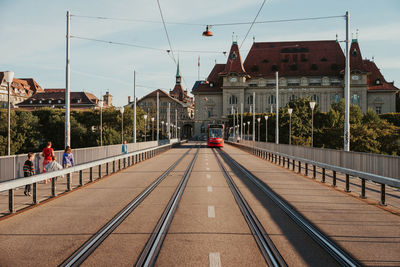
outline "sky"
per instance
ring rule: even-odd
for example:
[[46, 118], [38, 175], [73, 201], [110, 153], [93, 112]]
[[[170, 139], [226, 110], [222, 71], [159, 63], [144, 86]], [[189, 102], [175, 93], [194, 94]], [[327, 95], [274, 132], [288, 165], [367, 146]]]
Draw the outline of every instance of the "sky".
[[[0, 9], [3, 13], [0, 17], [0, 71], [13, 70], [16, 78], [33, 78], [44, 88], [65, 88], [66, 42], [66, 12], [71, 11], [71, 35], [79, 37], [124, 43], [160, 49], [154, 50], [131, 46], [124, 46], [75, 38], [71, 38], [71, 90], [91, 92], [99, 97], [109, 91], [113, 98], [113, 105], [120, 106], [127, 104], [128, 96], [133, 96], [133, 72], [136, 71], [136, 94], [139, 98], [158, 88], [168, 91], [175, 86], [176, 65], [171, 54], [165, 51], [170, 49], [156, 0], [88, 0], [84, 1], [72, 0], [65, 1], [43, 0], [0, 0]], [[221, 23], [252, 22], [263, 1], [259, 0], [204, 0], [200, 1], [186, 0], [159, 0], [175, 59], [179, 59], [184, 88], [190, 92], [198, 76], [198, 59], [200, 55], [200, 80], [206, 78], [216, 62], [225, 63], [227, 58], [222, 52], [229, 51], [233, 38], [239, 42], [243, 61], [255, 37], [255, 42], [310, 40], [335, 40], [338, 33], [338, 40], [345, 40], [345, 19], [341, 18], [295, 22], [255, 24], [246, 39], [244, 39], [250, 25], [212, 26], [213, 37], [203, 37], [204, 25]], [[363, 58], [374, 59], [387, 81], [395, 81], [396, 87], [400, 86], [400, 1], [396, 0], [305, 0], [301, 1], [289, 0], [267, 0], [256, 21], [344, 15], [346, 11], [350, 12], [350, 26], [354, 39], [358, 28], [358, 40]], [[86, 18], [81, 16], [116, 18], [120, 20]]]

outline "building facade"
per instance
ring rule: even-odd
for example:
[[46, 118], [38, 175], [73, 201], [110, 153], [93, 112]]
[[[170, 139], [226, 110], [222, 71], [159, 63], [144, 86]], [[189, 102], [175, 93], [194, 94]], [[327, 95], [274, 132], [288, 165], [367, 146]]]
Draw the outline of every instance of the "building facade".
[[[272, 112], [276, 107], [276, 71], [279, 75], [278, 81], [279, 87], [279, 106], [284, 107], [291, 99], [302, 98], [309, 98], [317, 102], [321, 111], [328, 112], [332, 104], [344, 97], [344, 80], [345, 56], [338, 42], [329, 40], [325, 41], [266, 42], [254, 42], [243, 64], [237, 43], [233, 42], [226, 64], [216, 64], [206, 80], [196, 82], [192, 91], [195, 97], [195, 135], [202, 135], [206, 133], [207, 124], [225, 121], [232, 108], [239, 111], [243, 103], [243, 112], [250, 112], [250, 107], [255, 100], [255, 113]], [[359, 105], [364, 113], [370, 108], [379, 113], [396, 112], [396, 95], [398, 91], [393, 82], [387, 82], [374, 62], [370, 60], [362, 58], [358, 42], [355, 38], [350, 47], [350, 93], [351, 103]], [[253, 91], [257, 95], [253, 101]]]
[[[43, 91], [43, 90], [39, 84], [37, 84], [35, 80], [31, 78], [14, 78], [10, 86], [10, 102], [12, 107], [16, 106], [20, 103], [24, 101], [36, 93]], [[0, 108], [7, 108], [8, 100], [8, 86], [4, 79], [4, 72], [0, 72]]]
[[[168, 120], [167, 114], [169, 105], [170, 105], [170, 117], [171, 123], [175, 124], [175, 109], [177, 112], [178, 127], [181, 127], [181, 137], [190, 138], [193, 134], [194, 105], [193, 98], [188, 95], [187, 90], [184, 90], [181, 84], [181, 77], [179, 69], [179, 62], [178, 64], [176, 78], [176, 82], [174, 88], [168, 93], [160, 89], [155, 90], [143, 97], [137, 101], [137, 106], [144, 110], [148, 114], [150, 118], [156, 118], [157, 110], [157, 92], [159, 95], [159, 107], [160, 123], [164, 121], [164, 128]], [[129, 102], [129, 106], [133, 106], [133, 102]]]

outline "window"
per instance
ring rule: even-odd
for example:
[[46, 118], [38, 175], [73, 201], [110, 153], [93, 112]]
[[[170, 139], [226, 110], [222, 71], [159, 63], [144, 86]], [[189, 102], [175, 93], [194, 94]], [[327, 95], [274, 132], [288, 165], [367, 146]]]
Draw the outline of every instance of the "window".
[[300, 84], [300, 80], [298, 79], [288, 79], [288, 86], [299, 86]]
[[229, 98], [229, 104], [237, 104], [237, 97], [233, 95], [232, 94]]
[[34, 101], [30, 100], [29, 103], [32, 104], [33, 102]]
[[249, 87], [258, 87], [258, 84], [249, 84]]
[[251, 95], [249, 96], [248, 96], [247, 100], [247, 104], [251, 104], [249, 105], [253, 104], [253, 96]]
[[334, 103], [338, 103], [340, 100], [340, 96], [337, 94], [332, 97], [332, 102]]
[[381, 111], [381, 106], [377, 106], [376, 108], [375, 106], [375, 110], [377, 114], [381, 114], [382, 110]]
[[319, 96], [315, 94], [311, 96], [311, 100], [316, 102], [319, 103]]
[[268, 104], [276, 104], [276, 97], [274, 95], [270, 95], [268, 98]]
[[161, 105], [163, 106], [167, 106], [167, 102], [162, 102]]
[[61, 103], [61, 100], [58, 100], [58, 103]]
[[82, 101], [79, 99], [77, 99], [77, 103], [80, 103]]
[[39, 100], [40, 105], [42, 102], [42, 100]]
[[322, 81], [321, 80], [320, 78], [311, 78], [309, 81], [309, 85], [312, 86], [320, 86]]
[[213, 116], [213, 108], [208, 108], [208, 118], [209, 118]]
[[351, 97], [351, 103], [356, 105], [360, 105], [360, 96], [356, 94], [353, 94]]

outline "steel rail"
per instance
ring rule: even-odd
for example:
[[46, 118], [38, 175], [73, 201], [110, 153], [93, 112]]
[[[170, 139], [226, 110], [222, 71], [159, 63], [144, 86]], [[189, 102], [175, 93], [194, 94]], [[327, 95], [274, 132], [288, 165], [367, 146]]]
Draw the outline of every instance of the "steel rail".
[[327, 237], [320, 231], [310, 222], [305, 218], [298, 212], [288, 203], [284, 200], [263, 182], [244, 167], [231, 157], [223, 150], [220, 151], [226, 161], [231, 162], [235, 166], [247, 177], [261, 190], [276, 204], [298, 225], [312, 238], [332, 256], [337, 262], [343, 266], [351, 266], [353, 267], [360, 266], [362, 265], [358, 262], [336, 244], [332, 240]]
[[154, 266], [156, 261], [162, 245], [172, 221], [180, 201], [193, 168], [195, 162], [199, 154], [200, 148], [198, 148], [193, 158], [185, 172], [181, 180], [166, 207], [159, 220], [137, 260], [134, 266]]
[[[217, 155], [214, 148], [213, 151], [217, 159], [217, 162], [226, 180], [237, 203], [260, 250], [268, 266], [272, 266], [276, 267], [287, 266], [286, 262], [281, 255], [266, 231], [249, 205], [241, 193], [237, 186]], [[219, 153], [221, 156], [221, 152], [219, 149]]]
[[161, 175], [155, 180], [133, 200], [127, 205], [119, 212], [96, 233], [89, 239], [69, 257], [62, 263], [59, 265], [65, 267], [74, 266], [78, 266], [84, 262], [92, 253], [133, 211], [157, 186], [176, 167], [188, 154], [191, 150], [191, 149], [186, 152], [176, 161]]

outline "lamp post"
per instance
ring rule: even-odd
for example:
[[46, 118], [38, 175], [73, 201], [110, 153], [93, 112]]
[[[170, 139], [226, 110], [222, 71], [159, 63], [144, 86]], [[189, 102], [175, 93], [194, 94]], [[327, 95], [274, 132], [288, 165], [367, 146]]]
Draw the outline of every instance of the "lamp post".
[[102, 119], [102, 112], [103, 104], [103, 100], [101, 100], [99, 101], [100, 111], [100, 132], [101, 146], [103, 146], [103, 134]]
[[166, 127], [166, 131], [167, 139], [170, 139], [169, 135], [169, 131], [168, 127], [169, 123], [167, 122], [165, 123]]
[[267, 115], [263, 118], [265, 118], [265, 122], [266, 134], [266, 142], [268, 142], [268, 135], [267, 126], [268, 120], [268, 116]]
[[242, 134], [241, 139], [242, 141], [243, 139], [243, 133], [244, 131], [244, 135], [245, 137], [246, 127], [246, 123], [241, 124], [243, 125], [242, 131], [241, 136]]
[[258, 124], [258, 142], [260, 142], [260, 124], [261, 118], [257, 118]]
[[180, 134], [181, 136], [180, 131], [181, 127], [178, 127], [178, 139], [180, 139]]
[[293, 110], [292, 108], [288, 108], [289, 118], [290, 118], [289, 127], [289, 145], [291, 145], [291, 117]]
[[8, 94], [8, 114], [7, 139], [7, 155], [10, 155], [10, 144], [11, 140], [10, 133], [10, 125], [11, 121], [10, 118], [11, 114], [11, 110], [10, 106], [11, 106], [10, 94], [10, 90], [11, 84], [13, 80], [14, 76], [14, 72], [10, 71], [6, 71], [5, 73], [4, 71], [4, 77], [6, 84], [7, 82]]
[[164, 126], [164, 121], [161, 121], [162, 127], [161, 126], [161, 131], [162, 137], [164, 134], [164, 130], [163, 132]]
[[122, 107], [120, 108], [121, 116], [121, 140], [123, 144], [124, 139], [124, 135], [123, 131], [124, 133], [123, 123], [124, 107]]
[[311, 143], [311, 147], [313, 147], [313, 111], [315, 107], [316, 103], [315, 101], [312, 101], [308, 104], [310, 104], [310, 107], [312, 111], [312, 136]]
[[145, 121], [144, 131], [145, 135], [145, 143], [147, 141], [146, 137], [147, 139], [146, 127], [147, 129], [147, 115], [145, 115], [147, 114], [143, 115], [143, 117]]
[[152, 124], [152, 141], [154, 141], [154, 122], [155, 118], [153, 117], [151, 118]]
[[251, 139], [250, 138], [250, 121], [247, 121], [247, 140]]

